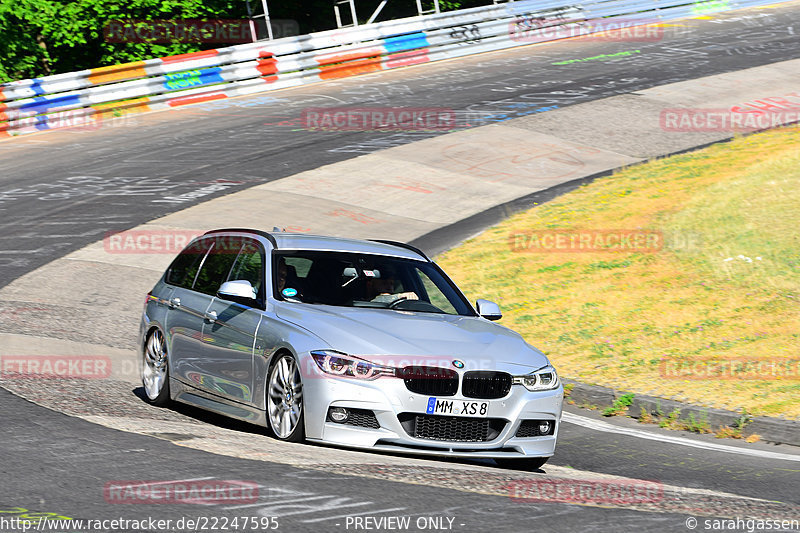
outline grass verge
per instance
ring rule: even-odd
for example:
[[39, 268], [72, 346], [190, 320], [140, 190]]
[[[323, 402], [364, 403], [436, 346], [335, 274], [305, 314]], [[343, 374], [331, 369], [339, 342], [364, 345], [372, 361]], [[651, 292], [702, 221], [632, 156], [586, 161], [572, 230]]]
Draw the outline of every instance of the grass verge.
[[[505, 313], [501, 323], [516, 330], [550, 357], [563, 376], [589, 383], [758, 415], [800, 418], [800, 140], [797, 129], [782, 129], [749, 136], [694, 152], [633, 166], [509, 219], [436, 259], [472, 299], [485, 298], [497, 301]], [[608, 236], [621, 234], [620, 230], [646, 233], [636, 248], [621, 249]]]

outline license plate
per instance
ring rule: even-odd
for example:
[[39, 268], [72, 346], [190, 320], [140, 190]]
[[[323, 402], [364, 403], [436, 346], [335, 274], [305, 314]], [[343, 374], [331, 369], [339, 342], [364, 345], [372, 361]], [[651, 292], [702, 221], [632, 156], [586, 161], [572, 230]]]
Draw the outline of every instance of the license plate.
[[426, 414], [435, 414], [474, 417], [487, 417], [489, 402], [465, 401], [461, 400], [443, 399], [434, 397], [430, 397], [428, 401]]

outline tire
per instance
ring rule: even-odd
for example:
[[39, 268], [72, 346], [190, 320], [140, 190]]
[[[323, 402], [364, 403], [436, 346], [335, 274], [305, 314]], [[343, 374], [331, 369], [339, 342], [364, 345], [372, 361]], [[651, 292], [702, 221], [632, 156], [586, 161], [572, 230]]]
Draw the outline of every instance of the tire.
[[169, 368], [165, 338], [159, 329], [154, 329], [149, 335], [145, 344], [142, 365], [142, 381], [147, 401], [151, 404], [157, 406], [166, 406], [170, 401], [169, 378]]
[[277, 354], [269, 369], [266, 391], [266, 411], [267, 424], [276, 439], [288, 442], [301, 442], [305, 439], [304, 416], [304, 404], [301, 378], [298, 365], [294, 357], [287, 353]]
[[505, 459], [501, 458], [495, 459], [497, 465], [504, 468], [529, 471], [538, 470], [548, 461], [549, 457], [535, 457], [533, 458], [527, 458], [515, 459], [509, 458]]

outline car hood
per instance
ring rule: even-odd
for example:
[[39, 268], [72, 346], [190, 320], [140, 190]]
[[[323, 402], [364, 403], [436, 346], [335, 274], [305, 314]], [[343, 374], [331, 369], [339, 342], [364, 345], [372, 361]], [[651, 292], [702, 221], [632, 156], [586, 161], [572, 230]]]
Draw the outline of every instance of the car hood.
[[340, 307], [306, 304], [282, 303], [276, 306], [276, 313], [280, 318], [310, 331], [329, 345], [319, 347], [362, 357], [378, 363], [399, 367], [411, 364], [420, 364], [450, 367], [454, 359], [463, 360], [466, 369], [501, 369], [513, 373], [526, 373], [547, 365], [549, 361], [542, 353], [526, 343], [520, 335], [504, 327], [479, 317], [460, 316], [401, 311]]

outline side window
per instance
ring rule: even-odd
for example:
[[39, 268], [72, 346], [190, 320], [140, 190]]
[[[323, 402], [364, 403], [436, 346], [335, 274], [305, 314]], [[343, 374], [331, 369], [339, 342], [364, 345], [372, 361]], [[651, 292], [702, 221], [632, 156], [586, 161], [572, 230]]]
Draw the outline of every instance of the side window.
[[249, 239], [245, 239], [244, 244], [240, 252], [228, 278], [229, 281], [240, 280], [249, 281], [261, 300], [264, 274], [264, 252], [258, 242]]
[[307, 258], [301, 257], [292, 257], [286, 256], [285, 261], [286, 265], [294, 268], [294, 272], [298, 278], [306, 278], [310, 269], [312, 265], [312, 260]]
[[191, 288], [194, 282], [200, 264], [210, 245], [209, 240], [195, 242], [182, 251], [169, 267], [165, 282], [184, 288]]
[[195, 281], [194, 290], [210, 295], [215, 295], [222, 283], [227, 280], [232, 267], [242, 247], [242, 237], [221, 236], [213, 238], [213, 246], [204, 261]]
[[458, 314], [458, 312], [439, 288], [424, 272], [419, 269], [415, 269], [418, 276], [424, 287], [431, 305], [432, 304], [447, 314]]

